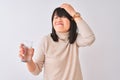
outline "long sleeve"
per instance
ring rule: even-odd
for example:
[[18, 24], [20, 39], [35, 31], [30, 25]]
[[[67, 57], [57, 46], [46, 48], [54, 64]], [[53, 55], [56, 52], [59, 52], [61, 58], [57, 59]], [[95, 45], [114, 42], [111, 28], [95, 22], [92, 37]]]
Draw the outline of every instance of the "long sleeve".
[[76, 20], [77, 25], [79, 32], [77, 39], [77, 45], [80, 47], [82, 47], [90, 45], [95, 41], [95, 36], [93, 32], [85, 21], [83, 19], [81, 20]]
[[38, 49], [35, 55], [34, 60], [36, 68], [34, 72], [31, 73], [34, 75], [38, 75], [42, 70], [44, 64], [45, 58], [45, 53], [44, 55], [45, 51], [45, 39], [43, 38], [42, 42], [41, 40], [39, 47], [38, 45]]

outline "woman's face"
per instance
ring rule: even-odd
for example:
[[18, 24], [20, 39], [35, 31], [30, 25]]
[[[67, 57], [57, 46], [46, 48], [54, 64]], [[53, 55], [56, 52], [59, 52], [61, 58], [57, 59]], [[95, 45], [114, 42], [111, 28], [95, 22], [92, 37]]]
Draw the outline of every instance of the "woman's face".
[[70, 22], [68, 18], [63, 16], [64, 17], [60, 17], [56, 15], [53, 17], [53, 26], [56, 32], [62, 32], [60, 33], [68, 32], [70, 27]]

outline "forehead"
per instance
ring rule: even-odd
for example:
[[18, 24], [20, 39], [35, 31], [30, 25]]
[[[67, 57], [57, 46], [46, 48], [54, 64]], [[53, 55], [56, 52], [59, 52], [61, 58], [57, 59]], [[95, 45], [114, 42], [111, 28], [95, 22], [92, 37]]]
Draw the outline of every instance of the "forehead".
[[68, 16], [67, 12], [63, 9], [57, 9], [56, 11], [55, 9], [54, 16], [60, 16], [58, 17], [66, 16], [67, 17]]

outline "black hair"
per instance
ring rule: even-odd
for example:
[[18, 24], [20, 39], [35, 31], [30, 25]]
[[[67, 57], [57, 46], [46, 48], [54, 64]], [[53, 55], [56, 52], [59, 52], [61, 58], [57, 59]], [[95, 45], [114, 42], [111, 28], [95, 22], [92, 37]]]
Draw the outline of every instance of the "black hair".
[[59, 38], [57, 35], [55, 30], [53, 26], [53, 19], [56, 14], [58, 17], [63, 17], [63, 16], [67, 18], [70, 22], [69, 36], [69, 38], [68, 36], [69, 42], [70, 44], [74, 43], [77, 37], [77, 24], [76, 23], [70, 14], [63, 8], [57, 7], [59, 8], [56, 8], [53, 12], [52, 17], [52, 21], [51, 19], [52, 23], [52, 31], [51, 36], [54, 41], [58, 42], [58, 38]]

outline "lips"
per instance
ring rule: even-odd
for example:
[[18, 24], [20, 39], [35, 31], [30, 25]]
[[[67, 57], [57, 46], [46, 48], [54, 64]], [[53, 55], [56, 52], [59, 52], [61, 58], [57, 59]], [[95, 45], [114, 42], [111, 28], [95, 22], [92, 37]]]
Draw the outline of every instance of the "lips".
[[63, 26], [63, 23], [56, 23], [57, 26]]

